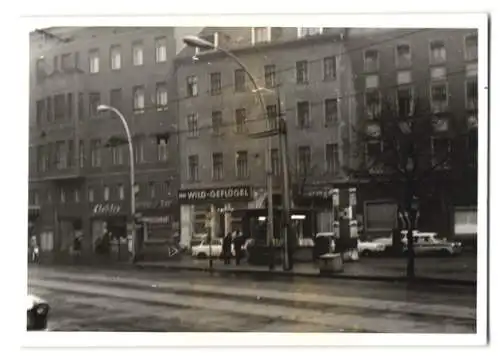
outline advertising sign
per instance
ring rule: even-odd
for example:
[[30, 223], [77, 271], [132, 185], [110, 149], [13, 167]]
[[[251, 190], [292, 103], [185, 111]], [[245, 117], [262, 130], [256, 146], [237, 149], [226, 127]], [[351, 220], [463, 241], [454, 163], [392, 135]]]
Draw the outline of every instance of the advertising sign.
[[250, 186], [233, 186], [229, 187], [204, 189], [182, 189], [178, 191], [178, 197], [179, 203], [184, 204], [209, 203], [219, 201], [226, 201], [230, 202], [235, 201], [250, 201], [252, 198], [252, 192]]

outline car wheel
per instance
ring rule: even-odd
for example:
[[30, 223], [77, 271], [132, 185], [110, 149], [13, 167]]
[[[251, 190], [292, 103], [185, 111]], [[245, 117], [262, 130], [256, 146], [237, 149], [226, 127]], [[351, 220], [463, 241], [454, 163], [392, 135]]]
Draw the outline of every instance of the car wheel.
[[206, 259], [207, 257], [208, 256], [204, 253], [199, 253], [197, 256], [198, 259]]

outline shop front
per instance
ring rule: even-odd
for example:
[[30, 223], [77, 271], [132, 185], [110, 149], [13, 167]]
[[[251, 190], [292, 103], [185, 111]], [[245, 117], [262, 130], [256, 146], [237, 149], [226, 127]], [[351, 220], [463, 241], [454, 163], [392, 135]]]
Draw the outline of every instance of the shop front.
[[105, 255], [113, 255], [117, 256], [128, 251], [127, 234], [127, 212], [121, 203], [98, 203], [91, 206], [91, 235], [94, 253]]
[[191, 247], [191, 241], [203, 238], [210, 232], [212, 238], [219, 238], [232, 231], [242, 229], [242, 217], [236, 214], [238, 210], [248, 208], [254, 197], [252, 189], [248, 186], [229, 186], [228, 187], [197, 189], [181, 189], [178, 193], [178, 197], [180, 208], [180, 244], [184, 247]]

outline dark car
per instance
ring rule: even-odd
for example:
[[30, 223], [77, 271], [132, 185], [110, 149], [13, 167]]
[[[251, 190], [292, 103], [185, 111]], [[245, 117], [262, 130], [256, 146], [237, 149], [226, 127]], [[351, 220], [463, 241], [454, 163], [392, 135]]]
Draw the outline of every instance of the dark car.
[[48, 315], [50, 308], [49, 304], [44, 300], [36, 296], [32, 295], [28, 295], [27, 302], [27, 331], [42, 331], [47, 329], [48, 319]]

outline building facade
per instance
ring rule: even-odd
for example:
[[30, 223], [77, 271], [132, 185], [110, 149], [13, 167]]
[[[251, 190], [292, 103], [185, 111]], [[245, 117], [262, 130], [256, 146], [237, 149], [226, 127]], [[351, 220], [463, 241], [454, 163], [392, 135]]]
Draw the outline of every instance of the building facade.
[[[254, 77], [265, 104], [265, 112], [261, 107], [253, 84], [239, 65], [221, 52], [187, 47], [179, 56], [176, 69], [179, 97], [178, 109], [180, 157], [180, 179], [183, 196], [192, 197], [181, 205], [181, 241], [187, 244], [192, 237], [205, 232], [206, 213], [211, 212], [211, 230], [213, 236], [221, 236], [230, 231], [241, 228], [241, 219], [234, 214], [243, 208], [262, 208], [267, 205], [266, 192], [265, 152], [271, 140], [271, 165], [274, 176], [273, 201], [278, 208], [281, 204], [281, 179], [277, 137], [256, 139], [251, 135], [274, 128], [279, 114], [284, 117], [288, 128], [288, 154], [293, 184], [332, 183], [344, 181], [343, 162], [349, 159], [341, 143], [348, 134], [349, 124], [354, 117], [355, 108], [345, 94], [352, 91], [350, 64], [344, 56], [343, 29], [323, 28], [218, 28], [204, 29], [200, 36], [236, 55]], [[319, 224], [326, 227], [331, 225], [331, 206]], [[222, 198], [196, 194], [197, 190], [222, 194]], [[227, 196], [228, 190], [234, 193], [244, 192], [244, 196]]]
[[29, 192], [30, 204], [39, 206], [40, 214], [34, 227], [43, 253], [65, 254], [70, 252], [75, 237], [82, 237], [82, 252], [90, 254], [96, 250], [97, 239], [107, 230], [116, 238], [127, 238], [127, 226], [130, 222], [130, 203], [131, 195], [129, 153], [124, 129], [118, 117], [110, 112], [97, 112], [97, 105], [104, 104], [112, 106], [122, 112], [129, 126], [134, 145], [136, 210], [144, 220], [143, 232], [145, 241], [161, 243], [174, 236], [178, 228], [178, 209], [175, 198], [178, 186], [176, 136], [169, 136], [175, 125], [175, 108], [168, 99], [175, 98], [176, 87], [172, 61], [183, 46], [176, 38], [182, 37], [182, 28], [157, 28], [93, 27], [89, 28], [51, 28], [31, 33], [30, 104], [30, 149]]

